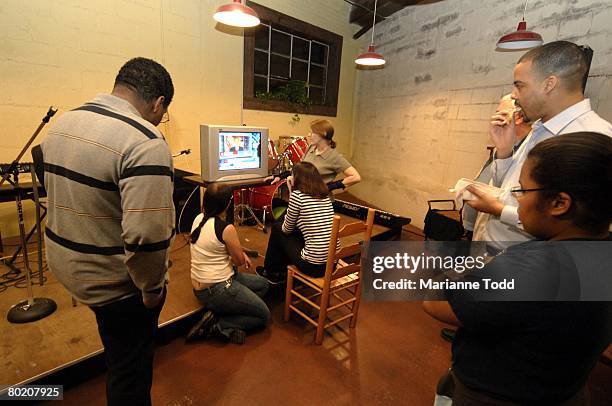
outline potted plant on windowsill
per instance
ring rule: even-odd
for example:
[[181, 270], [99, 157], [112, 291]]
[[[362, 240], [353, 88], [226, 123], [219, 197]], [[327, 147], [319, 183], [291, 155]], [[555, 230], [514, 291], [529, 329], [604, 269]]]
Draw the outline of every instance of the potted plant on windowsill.
[[308, 96], [308, 89], [307, 84], [303, 81], [295, 80], [291, 80], [286, 84], [279, 87], [272, 92], [257, 92], [254, 96], [258, 99], [272, 101], [281, 101], [289, 104], [294, 112], [292, 119], [292, 125], [296, 125], [301, 119], [299, 115], [300, 112], [308, 111], [313, 102]]

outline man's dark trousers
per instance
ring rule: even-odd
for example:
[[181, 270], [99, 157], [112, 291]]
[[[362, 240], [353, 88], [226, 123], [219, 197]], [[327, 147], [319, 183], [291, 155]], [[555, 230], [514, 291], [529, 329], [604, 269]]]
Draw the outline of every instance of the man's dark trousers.
[[154, 350], [154, 336], [157, 329], [159, 315], [165, 301], [166, 293], [164, 288], [164, 296], [157, 307], [150, 309], [145, 307], [139, 294], [102, 306], [92, 306], [91, 309], [95, 312], [99, 332], [105, 351], [106, 364], [108, 369], [106, 390], [107, 396], [107, 404], [111, 406], [120, 405], [151, 405], [150, 391], [152, 383]]

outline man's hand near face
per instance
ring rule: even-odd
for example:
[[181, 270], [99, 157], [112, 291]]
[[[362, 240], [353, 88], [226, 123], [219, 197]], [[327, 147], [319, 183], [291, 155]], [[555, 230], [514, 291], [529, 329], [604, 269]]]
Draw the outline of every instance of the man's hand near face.
[[496, 148], [495, 157], [498, 159], [502, 159], [510, 157], [517, 139], [515, 129], [514, 111], [503, 110], [495, 113], [491, 118], [489, 129], [489, 135]]

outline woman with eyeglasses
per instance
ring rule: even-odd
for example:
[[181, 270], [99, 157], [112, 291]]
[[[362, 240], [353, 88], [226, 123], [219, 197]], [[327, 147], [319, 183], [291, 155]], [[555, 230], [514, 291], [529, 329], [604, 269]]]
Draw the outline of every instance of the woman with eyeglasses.
[[[538, 239], [509, 247], [494, 258], [481, 270], [471, 274], [471, 278], [493, 277], [514, 280], [518, 286], [528, 284], [526, 292], [532, 296], [521, 296], [525, 291], [446, 291], [447, 301], [423, 302], [424, 310], [439, 321], [459, 327], [452, 348], [452, 367], [445, 379], [454, 382], [453, 405], [517, 405], [522, 404], [588, 405], [590, 397], [586, 383], [601, 354], [612, 340], [612, 271], [612, 248], [609, 229], [612, 221], [612, 138], [602, 134], [582, 132], [562, 135], [541, 142], [532, 149], [521, 171], [519, 187], [511, 191], [518, 199], [518, 213], [524, 229]], [[538, 301], [511, 301], [527, 297]]]
[[[319, 119], [313, 121], [310, 125], [310, 144], [301, 162], [308, 162], [314, 165], [328, 188], [329, 192], [339, 189], [344, 189], [360, 182], [361, 178], [358, 172], [336, 149], [336, 143], [333, 139], [334, 129], [330, 121], [323, 119]], [[275, 177], [272, 182], [273, 184], [277, 182], [282, 178], [286, 177], [290, 187], [293, 183], [293, 179], [289, 171], [279, 177]], [[338, 175], [344, 175], [343, 179], [335, 180]]]
[[203, 199], [204, 213], [199, 214], [194, 221], [190, 237], [191, 265], [191, 276], [194, 294], [207, 310], [187, 335], [187, 342], [197, 338], [222, 337], [235, 344], [243, 344], [245, 340], [245, 331], [265, 327], [270, 315], [269, 309], [262, 299], [269, 287], [268, 281], [263, 277], [238, 271], [236, 267], [243, 266], [248, 269], [253, 265], [243, 250], [235, 227], [222, 220], [231, 202], [233, 194], [229, 186], [222, 183], [214, 183], [207, 187]]

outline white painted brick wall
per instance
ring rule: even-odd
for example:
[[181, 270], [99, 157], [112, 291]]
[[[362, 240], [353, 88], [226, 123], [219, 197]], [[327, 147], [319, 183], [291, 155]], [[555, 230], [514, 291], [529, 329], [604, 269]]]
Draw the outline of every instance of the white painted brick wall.
[[[522, 16], [523, 0], [494, 1], [446, 0], [433, 4], [409, 7], [376, 26], [377, 50], [385, 56], [387, 63], [385, 69], [359, 72], [358, 78], [353, 163], [362, 174], [363, 182], [351, 189], [356, 195], [378, 206], [412, 217], [414, 225], [422, 227], [428, 199], [451, 197], [447, 190], [461, 177], [473, 177], [488, 155], [486, 146], [490, 144], [487, 133], [488, 121], [500, 97], [511, 90], [512, 70], [521, 53], [499, 53], [494, 51], [496, 39], [515, 29]], [[565, 39], [592, 46], [595, 52], [587, 93], [592, 99], [593, 106], [602, 117], [612, 121], [612, 2], [593, 0], [530, 1], [526, 16], [528, 28], [541, 33], [546, 41]], [[364, 42], [370, 40], [367, 32]]]

